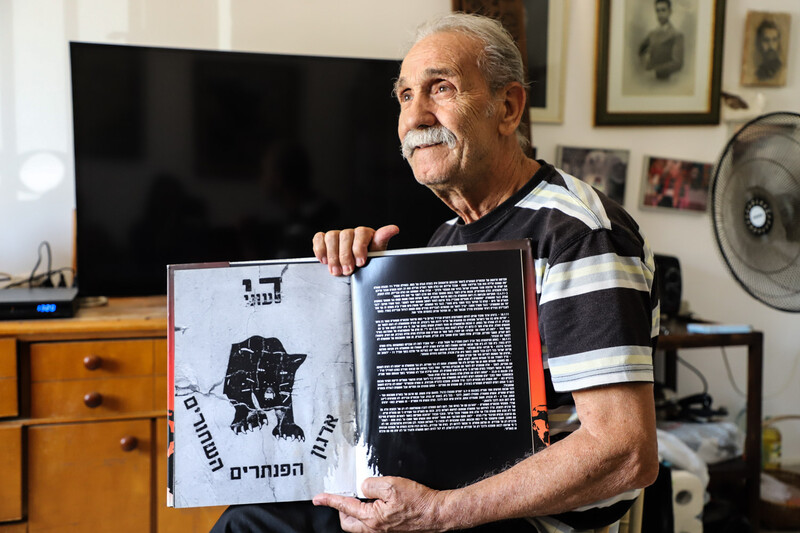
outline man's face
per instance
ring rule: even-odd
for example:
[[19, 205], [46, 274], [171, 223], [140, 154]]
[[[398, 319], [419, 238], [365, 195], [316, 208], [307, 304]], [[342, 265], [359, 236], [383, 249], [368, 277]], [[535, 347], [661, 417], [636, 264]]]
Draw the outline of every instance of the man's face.
[[410, 138], [417, 132], [443, 127], [452, 133], [451, 143], [420, 144], [419, 140], [407, 147], [406, 156], [418, 181], [423, 184], [432, 187], [457, 183], [470, 175], [477, 175], [487, 162], [493, 140], [497, 138], [497, 118], [493, 111], [491, 94], [483, 75], [477, 66], [476, 58], [480, 47], [477, 41], [464, 35], [449, 32], [434, 34], [417, 43], [405, 57], [396, 86], [400, 109], [398, 132], [401, 142], [412, 131]]
[[760, 46], [760, 50], [763, 56], [773, 56], [778, 54], [780, 43], [780, 36], [778, 30], [774, 28], [765, 28], [759, 41]]
[[659, 24], [664, 24], [668, 22], [671, 14], [671, 9], [668, 3], [664, 2], [657, 2], [655, 5], [656, 13]]

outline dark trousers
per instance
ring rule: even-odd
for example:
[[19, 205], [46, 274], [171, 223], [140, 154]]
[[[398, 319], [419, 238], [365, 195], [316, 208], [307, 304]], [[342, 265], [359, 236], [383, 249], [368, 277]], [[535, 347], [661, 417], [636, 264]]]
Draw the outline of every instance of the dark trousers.
[[[309, 502], [289, 502], [287, 503], [278, 503], [231, 506], [222, 515], [212, 529], [210, 533], [342, 533], [337, 510], [327, 507], [316, 507]], [[479, 533], [536, 533], [536, 527], [524, 520], [512, 520], [485, 525], [464, 531]]]

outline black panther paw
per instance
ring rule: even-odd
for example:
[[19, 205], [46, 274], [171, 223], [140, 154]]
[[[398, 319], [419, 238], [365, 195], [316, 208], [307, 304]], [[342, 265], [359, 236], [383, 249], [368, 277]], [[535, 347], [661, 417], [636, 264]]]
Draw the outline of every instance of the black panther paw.
[[273, 428], [273, 435], [277, 438], [281, 438], [301, 441], [305, 441], [304, 433], [301, 427], [293, 423], [284, 423]]

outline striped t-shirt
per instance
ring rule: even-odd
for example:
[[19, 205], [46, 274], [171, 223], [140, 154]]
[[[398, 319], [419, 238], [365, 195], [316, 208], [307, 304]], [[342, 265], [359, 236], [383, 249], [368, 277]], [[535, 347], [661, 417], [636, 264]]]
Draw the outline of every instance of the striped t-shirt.
[[[570, 391], [616, 383], [653, 381], [652, 355], [659, 328], [658, 298], [654, 286], [654, 258], [636, 223], [621, 206], [587, 184], [539, 160], [542, 166], [528, 183], [497, 208], [473, 223], [465, 224], [458, 218], [448, 221], [437, 229], [428, 244], [438, 246], [527, 238], [532, 241], [536, 270], [539, 323], [544, 363], [551, 442], [559, 440], [579, 427]], [[632, 491], [557, 517], [579, 529], [601, 526], [621, 516], [639, 492]], [[558, 531], [572, 531], [568, 527], [558, 528], [559, 520], [552, 520]]]

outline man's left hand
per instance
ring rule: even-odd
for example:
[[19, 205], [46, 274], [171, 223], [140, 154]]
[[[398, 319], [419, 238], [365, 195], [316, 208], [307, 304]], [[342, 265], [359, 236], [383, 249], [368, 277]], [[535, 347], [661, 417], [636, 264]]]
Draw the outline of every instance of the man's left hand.
[[445, 528], [440, 519], [441, 504], [445, 496], [445, 492], [436, 491], [408, 479], [388, 476], [366, 479], [362, 485], [363, 494], [371, 501], [364, 501], [354, 498], [324, 493], [316, 496], [313, 500], [314, 505], [323, 505], [331, 507], [339, 511], [342, 528], [350, 533], [368, 533], [390, 531], [413, 531], [426, 532], [443, 531]]

